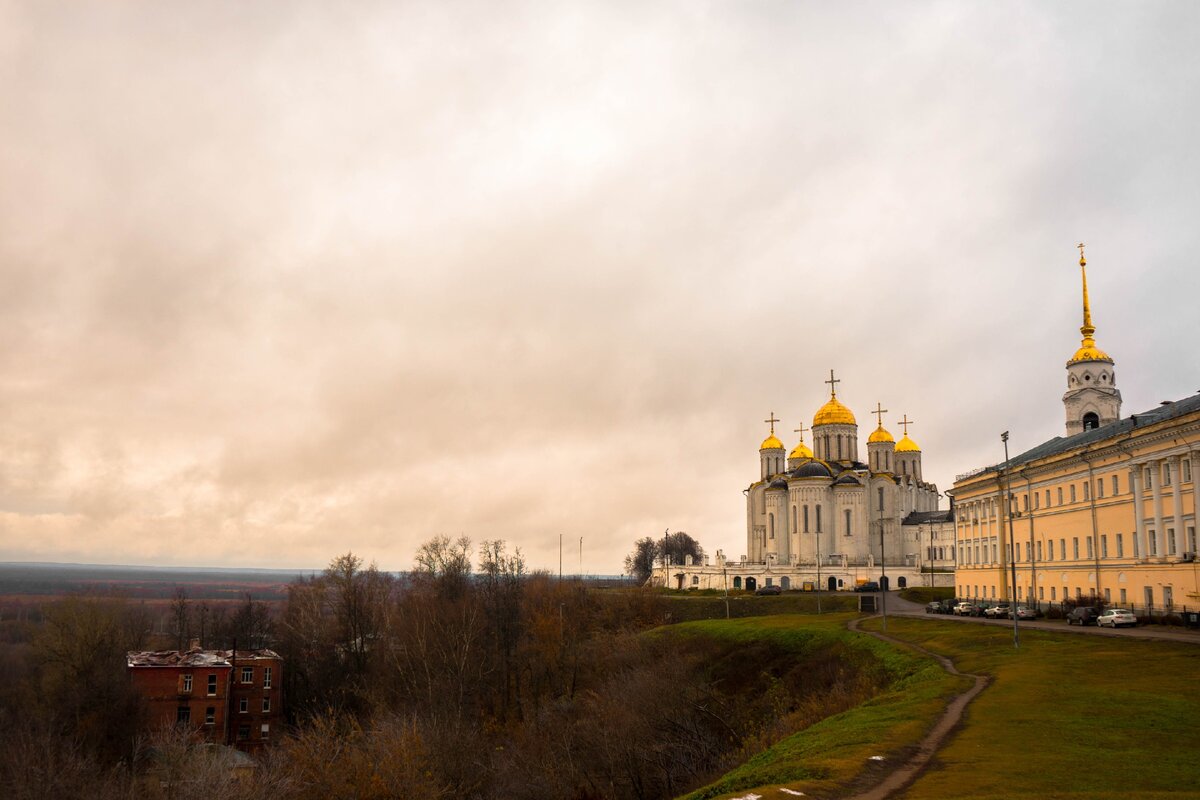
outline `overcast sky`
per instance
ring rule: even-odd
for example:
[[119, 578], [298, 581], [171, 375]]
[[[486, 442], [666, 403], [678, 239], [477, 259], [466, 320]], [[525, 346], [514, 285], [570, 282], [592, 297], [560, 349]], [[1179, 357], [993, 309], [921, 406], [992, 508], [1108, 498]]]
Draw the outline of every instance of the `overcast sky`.
[[1018, 452], [1063, 432], [1064, 365], [1080, 341], [1078, 242], [1086, 242], [1098, 344], [1114, 357], [1126, 415], [1198, 391], [1200, 206], [1200, 3], [412, 2], [0, 2], [0, 559], [315, 568], [350, 549], [388, 569], [407, 569], [418, 544], [436, 534], [508, 540], [536, 566], [557, 568], [560, 533], [573, 571], [581, 536], [587, 572], [616, 573], [635, 538], [680, 529], [734, 557], [745, 552], [744, 488], [758, 476], [758, 448], [773, 410], [789, 448], [826, 398], [831, 367], [866, 439], [879, 401], [894, 434], [907, 413], [929, 477], [948, 490], [956, 474], [1002, 459], [1001, 430]]

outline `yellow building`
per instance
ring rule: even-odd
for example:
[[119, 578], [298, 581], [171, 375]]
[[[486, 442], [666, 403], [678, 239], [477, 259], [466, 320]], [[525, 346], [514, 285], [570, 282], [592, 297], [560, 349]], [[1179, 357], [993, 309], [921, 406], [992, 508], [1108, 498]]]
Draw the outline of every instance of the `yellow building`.
[[1095, 344], [1086, 279], [1086, 262], [1081, 253], [1080, 263], [1083, 280], [1083, 343], [1067, 364], [1066, 433], [1002, 463], [958, 476], [954, 486], [957, 552], [956, 583], [959, 597], [1013, 599], [1054, 603], [1093, 595], [1126, 608], [1163, 610], [1200, 607], [1197, 553], [1195, 477], [1200, 470], [1200, 394], [1121, 419], [1113, 360]]

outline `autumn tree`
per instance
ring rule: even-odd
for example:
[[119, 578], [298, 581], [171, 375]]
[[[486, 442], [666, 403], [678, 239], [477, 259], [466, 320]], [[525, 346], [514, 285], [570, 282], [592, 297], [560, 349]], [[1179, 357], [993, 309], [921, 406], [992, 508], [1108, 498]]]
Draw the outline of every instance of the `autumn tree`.
[[645, 583], [651, 576], [659, 550], [658, 545], [655, 540], [649, 537], [645, 537], [635, 542], [633, 552], [625, 557], [625, 572], [633, 578], [639, 585]]

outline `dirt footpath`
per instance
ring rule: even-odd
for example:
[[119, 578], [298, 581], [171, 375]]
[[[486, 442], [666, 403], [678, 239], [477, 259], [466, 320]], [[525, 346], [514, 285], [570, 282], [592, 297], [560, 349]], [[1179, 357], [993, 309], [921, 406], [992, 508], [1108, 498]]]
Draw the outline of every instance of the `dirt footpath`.
[[884, 800], [894, 795], [912, 783], [928, 765], [935, 754], [949, 736], [960, 725], [965, 710], [969, 703], [985, 689], [990, 681], [990, 677], [959, 672], [948, 658], [913, 644], [899, 640], [882, 633], [858, 630], [861, 619], [850, 620], [847, 628], [897, 645], [914, 649], [936, 659], [943, 669], [953, 675], [965, 675], [974, 679], [974, 685], [967, 691], [954, 697], [936, 724], [918, 745], [914, 754], [905, 762], [889, 772], [881, 782], [869, 790], [852, 796], [849, 800]]

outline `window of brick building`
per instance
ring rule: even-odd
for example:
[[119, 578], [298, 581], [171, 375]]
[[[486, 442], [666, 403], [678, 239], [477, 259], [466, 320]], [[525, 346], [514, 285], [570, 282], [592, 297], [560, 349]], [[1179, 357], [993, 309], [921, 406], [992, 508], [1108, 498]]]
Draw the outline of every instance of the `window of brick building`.
[[270, 689], [272, 685], [272, 674], [273, 670], [272, 667], [264, 667], [263, 686], [264, 689]]
[[190, 707], [185, 705], [177, 707], [177, 716], [176, 723], [186, 723], [190, 722]]
[[193, 676], [189, 674], [182, 675], [182, 693], [190, 693], [192, 689]]
[[248, 698], [242, 697], [239, 701], [239, 713], [248, 713]]
[[241, 740], [245, 740], [249, 739], [250, 731], [250, 726], [247, 724], [243, 724], [238, 727], [237, 739]]
[[205, 717], [205, 724], [210, 726], [215, 724], [215, 707], [210, 706], [206, 708]]
[[243, 667], [241, 671], [241, 682], [244, 684], [249, 684], [253, 682], [253, 667]]
[[209, 674], [207, 682], [207, 694], [214, 697], [217, 693], [217, 674]]
[[271, 701], [270, 697], [264, 697], [262, 700], [262, 713], [269, 713], [271, 710]]

